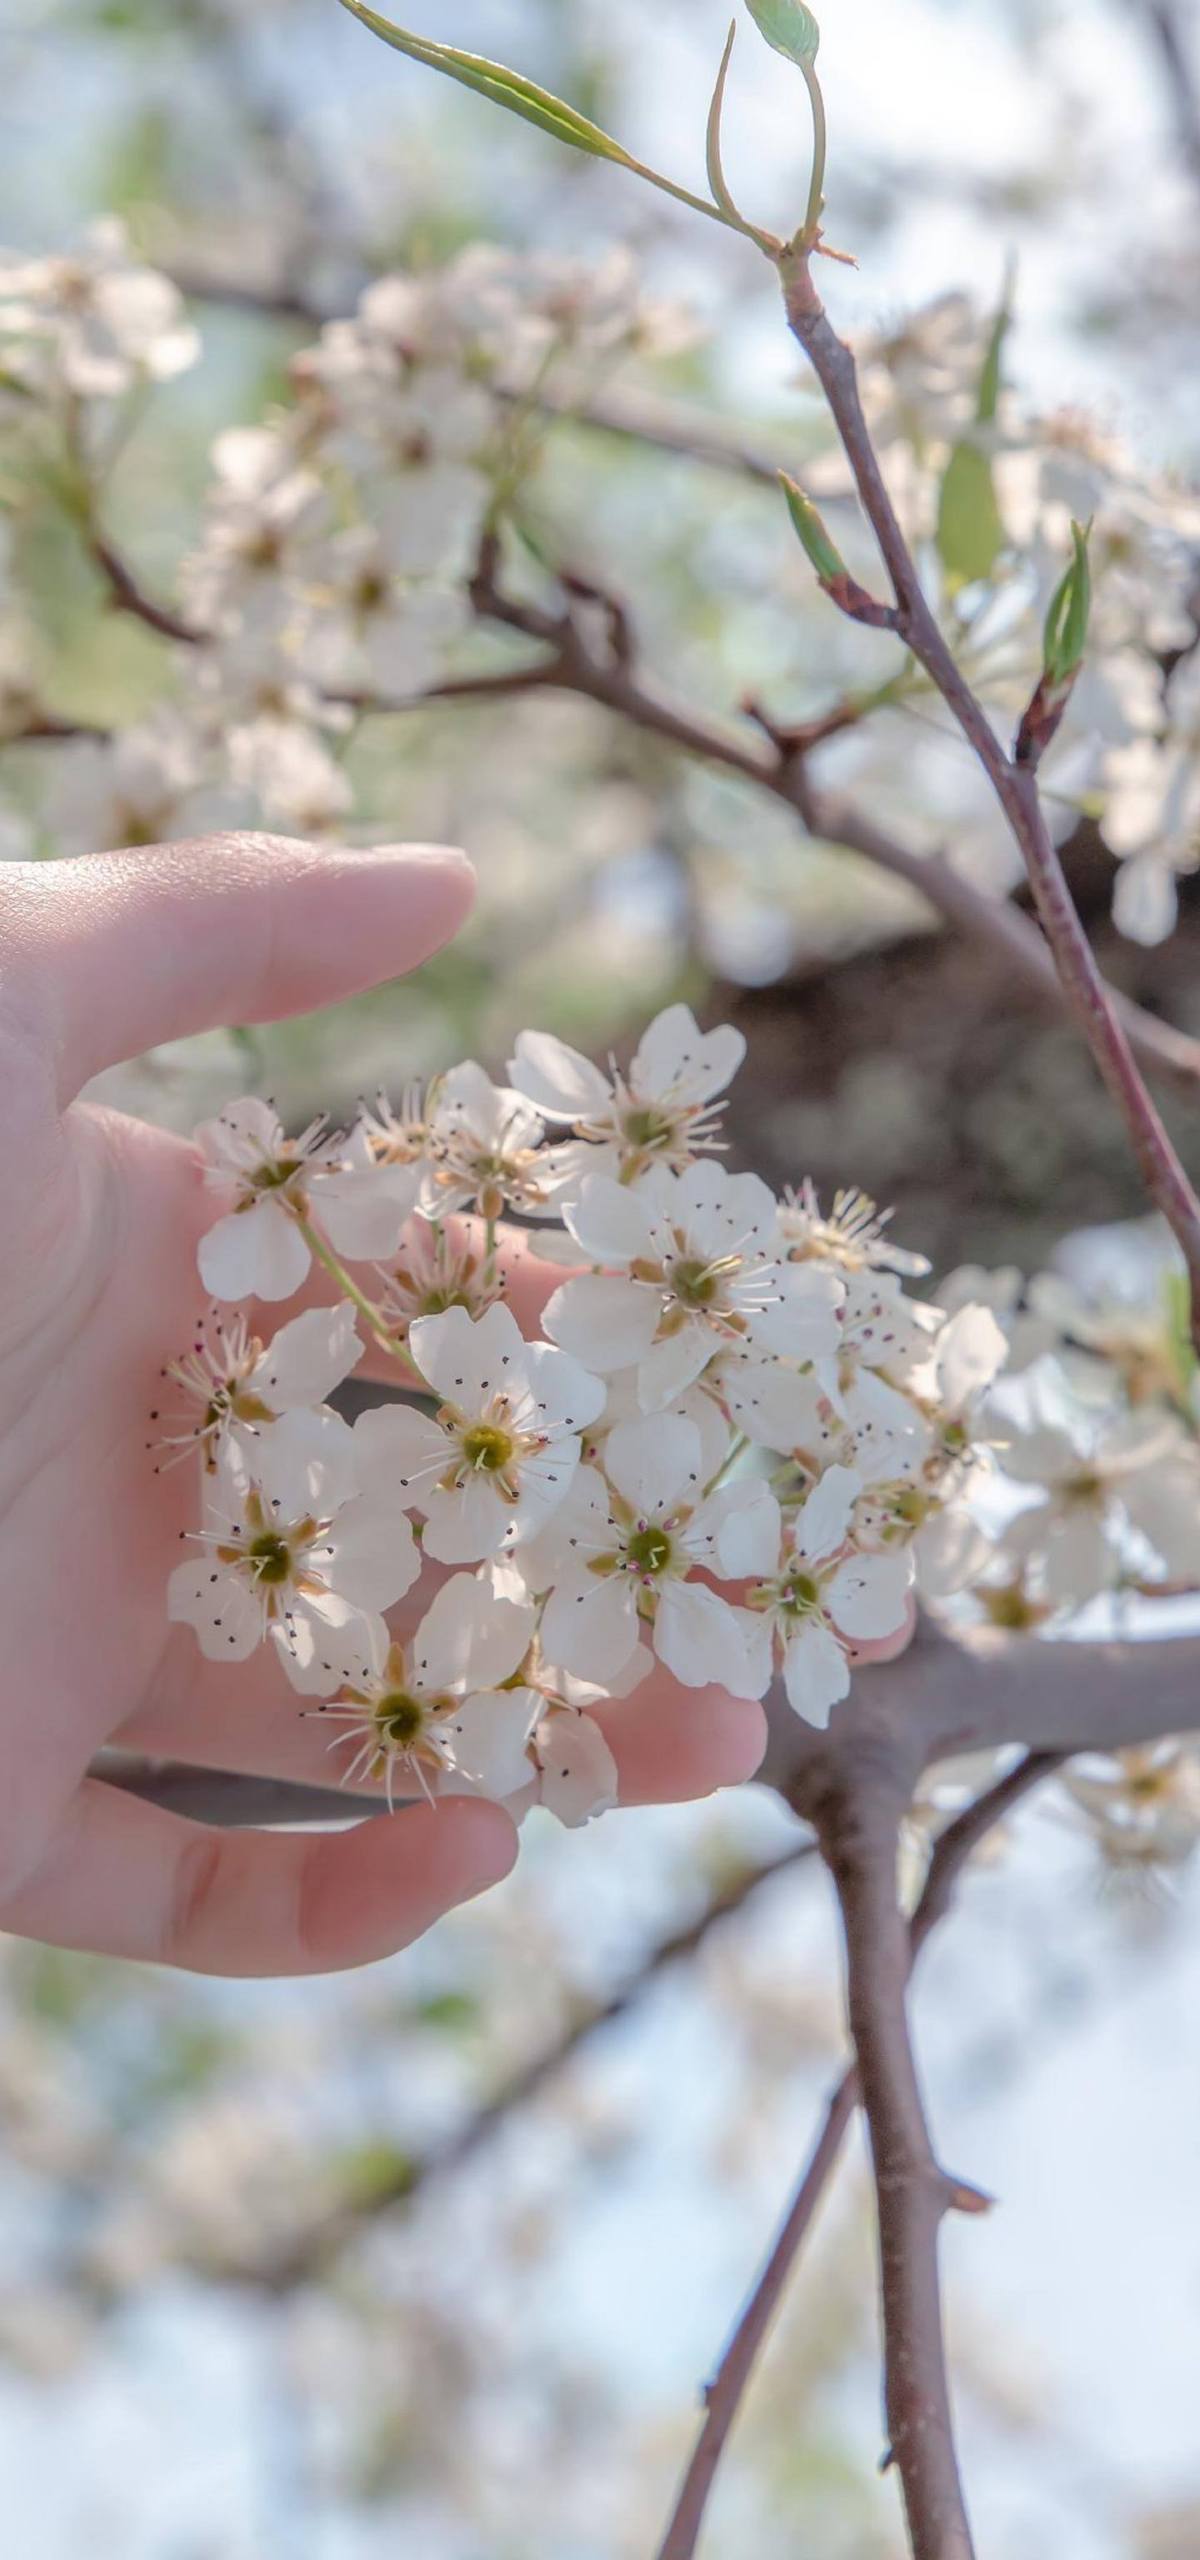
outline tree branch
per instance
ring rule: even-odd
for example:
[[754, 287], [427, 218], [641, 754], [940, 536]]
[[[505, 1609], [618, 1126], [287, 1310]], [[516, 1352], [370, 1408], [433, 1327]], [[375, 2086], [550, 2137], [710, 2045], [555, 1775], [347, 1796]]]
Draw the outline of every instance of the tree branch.
[[[858, 2071], [851, 2063], [832, 2093], [820, 2132], [770, 2254], [705, 2395], [706, 2415], [656, 2560], [692, 2560], [719, 2465], [759, 2353], [778, 2308], [792, 2270], [838, 2160], [860, 2096]], [[1021, 1799], [1062, 1765], [1062, 1754], [1033, 1752], [945, 1827], [934, 1845], [925, 1882], [907, 1934], [909, 1970], [933, 1930], [949, 1911], [961, 1873], [978, 1845]]]
[[1022, 854], [1037, 911], [1067, 1000], [1124, 1124], [1151, 1200], [1165, 1218], [1181, 1249], [1191, 1282], [1193, 1338], [1200, 1348], [1200, 1201], [1142, 1080], [1126, 1030], [1112, 1002], [1070, 894], [1057, 850], [1045, 821], [1035, 775], [1005, 752], [980, 702], [959, 669], [923, 591], [918, 572], [888, 491], [861, 404], [853, 352], [834, 332], [812, 279], [809, 256], [797, 249], [786, 253], [779, 267], [789, 325], [821, 383], [896, 597], [898, 633], [926, 671], [981, 762]]
[[[765, 790], [799, 817], [810, 834], [851, 850], [915, 889], [948, 924], [1004, 955], [1033, 994], [1055, 1007], [1085, 1012], [1111, 1059], [1104, 1076], [1137, 1146], [1148, 1189], [1182, 1243], [1189, 1235], [1196, 1259], [1184, 1248], [1200, 1305], [1200, 1207], [1133, 1061], [1189, 1090], [1200, 1080], [1200, 1043], [1108, 988], [1097, 969], [1040, 810], [1034, 778], [1011, 765], [951, 660], [955, 690], [972, 704], [977, 751], [980, 727], [1008, 778], [1006, 789], [1027, 808], [1021, 823], [1042, 868], [1032, 882], [1040, 914], [1048, 897], [1074, 958], [1070, 978], [1054, 943], [1006, 899], [988, 896], [939, 855], [919, 855], [859, 811], [842, 794], [822, 794], [810, 784], [802, 743], [780, 736], [773, 752], [764, 753], [727, 725], [699, 718], [649, 689], [636, 675], [628, 627], [622, 616], [620, 646], [598, 657], [590, 650], [571, 612], [555, 612], [505, 594], [489, 566], [476, 576], [471, 590], [478, 615], [542, 644], [545, 654], [531, 663], [447, 679], [416, 699], [348, 691], [327, 698], [369, 716], [399, 716], [433, 703], [500, 700], [541, 689], [560, 689], [591, 700], [648, 734]], [[206, 635], [149, 594], [107, 538], [97, 532], [90, 546], [118, 608], [177, 644], [202, 645]], [[101, 730], [38, 720], [21, 738], [104, 736]]]

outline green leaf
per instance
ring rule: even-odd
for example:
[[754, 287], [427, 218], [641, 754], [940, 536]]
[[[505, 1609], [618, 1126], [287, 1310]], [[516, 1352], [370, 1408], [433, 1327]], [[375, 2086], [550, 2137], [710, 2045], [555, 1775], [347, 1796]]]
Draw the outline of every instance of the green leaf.
[[341, 4], [374, 34], [401, 53], [442, 72], [478, 94], [506, 108], [571, 147], [633, 170], [639, 165], [611, 136], [568, 104], [511, 69], [470, 53], [414, 35], [392, 23], [359, 0], [341, 0]]
[[734, 219], [741, 219], [724, 177], [721, 154], [721, 124], [727, 79], [738, 24], [734, 19], [730, 25], [711, 101], [706, 132], [706, 164], [710, 190], [716, 203]]
[[1006, 539], [988, 456], [977, 444], [964, 440], [953, 448], [944, 474], [939, 499], [937, 539], [940, 556], [951, 581], [959, 587], [988, 579]]
[[756, 25], [768, 44], [786, 58], [801, 66], [815, 62], [820, 39], [819, 25], [812, 13], [800, 0], [745, 0]]
[[817, 509], [798, 484], [787, 473], [779, 472], [779, 477], [793, 528], [820, 581], [826, 584], [847, 575], [845, 564], [831, 538]]
[[1091, 600], [1091, 583], [1089, 553], [1090, 526], [1083, 527], [1072, 520], [1073, 558], [1052, 597], [1044, 627], [1044, 667], [1046, 676], [1052, 684], [1065, 684], [1077, 673], [1085, 652]]
[[617, 165], [705, 217], [741, 232], [770, 254], [778, 244], [730, 211], [724, 201], [713, 203], [643, 163], [582, 113], [514, 70], [460, 49], [417, 36], [379, 15], [362, 0], [341, 0], [341, 5], [382, 41], [410, 58], [438, 70], [485, 99], [502, 106], [569, 147]]

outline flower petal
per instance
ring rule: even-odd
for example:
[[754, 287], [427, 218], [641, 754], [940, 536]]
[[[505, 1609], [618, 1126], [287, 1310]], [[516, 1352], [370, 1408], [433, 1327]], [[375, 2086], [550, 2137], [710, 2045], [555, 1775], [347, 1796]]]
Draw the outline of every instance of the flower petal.
[[331, 1587], [353, 1606], [380, 1612], [392, 1606], [410, 1589], [420, 1573], [420, 1555], [409, 1518], [398, 1501], [385, 1506], [376, 1495], [351, 1501], [340, 1511], [329, 1533], [326, 1569]]
[[660, 1294], [654, 1289], [621, 1276], [580, 1275], [553, 1292], [542, 1313], [542, 1328], [551, 1340], [579, 1361], [589, 1371], [604, 1374], [642, 1361], [654, 1341], [660, 1314]]
[[504, 1387], [507, 1370], [523, 1362], [526, 1346], [514, 1317], [507, 1307], [497, 1302], [474, 1320], [465, 1308], [453, 1307], [441, 1314], [418, 1318], [410, 1328], [408, 1352], [438, 1396], [466, 1413], [479, 1409], [489, 1396]]
[[623, 1670], [638, 1646], [638, 1626], [635, 1589], [628, 1575], [597, 1576], [578, 1575], [557, 1585], [546, 1605], [541, 1628], [544, 1655], [557, 1666], [603, 1686]]
[[541, 1769], [539, 1796], [541, 1802], [564, 1826], [574, 1828], [615, 1807], [619, 1798], [617, 1765], [599, 1725], [588, 1714], [559, 1712], [543, 1718], [536, 1730], [535, 1740]]
[[358, 1335], [353, 1307], [344, 1301], [333, 1308], [315, 1308], [286, 1323], [265, 1348], [248, 1382], [251, 1391], [280, 1414], [295, 1406], [321, 1404], [362, 1358], [364, 1348]]
[[536, 1609], [498, 1596], [473, 1575], [456, 1574], [443, 1584], [414, 1634], [411, 1647], [414, 1674], [424, 1689], [495, 1687], [512, 1676], [525, 1655], [536, 1626]]
[[700, 1438], [695, 1426], [680, 1415], [666, 1414], [650, 1419], [620, 1423], [608, 1434], [602, 1461], [610, 1482], [638, 1515], [665, 1511], [689, 1486], [695, 1493], [700, 1483]]
[[671, 1581], [661, 1593], [654, 1625], [654, 1643], [660, 1659], [683, 1685], [696, 1688], [719, 1684], [738, 1697], [755, 1696], [758, 1666], [752, 1659], [742, 1614], [702, 1582]]
[[221, 1219], [200, 1239], [196, 1257], [203, 1284], [213, 1297], [225, 1301], [254, 1297], [274, 1302], [293, 1296], [310, 1268], [311, 1253], [295, 1221], [278, 1200], [266, 1197]]
[[861, 1479], [850, 1469], [836, 1465], [827, 1470], [808, 1497], [797, 1519], [795, 1537], [796, 1550], [810, 1563], [817, 1563], [835, 1553], [844, 1540], [855, 1501], [863, 1489]]
[[553, 1035], [527, 1030], [520, 1033], [507, 1071], [512, 1086], [529, 1098], [546, 1117], [574, 1121], [606, 1116], [612, 1108], [612, 1096], [608, 1081], [589, 1059]]
[[470, 1694], [453, 1713], [438, 1719], [435, 1740], [456, 1773], [471, 1780], [488, 1797], [500, 1800], [516, 1792], [531, 1776], [527, 1747], [543, 1703], [540, 1692], [521, 1687]]

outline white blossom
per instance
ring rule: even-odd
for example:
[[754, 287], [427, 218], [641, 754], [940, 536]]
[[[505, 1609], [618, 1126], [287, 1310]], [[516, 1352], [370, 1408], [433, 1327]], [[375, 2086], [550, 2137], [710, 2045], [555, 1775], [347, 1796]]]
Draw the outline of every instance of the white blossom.
[[862, 1554], [853, 1543], [852, 1516], [863, 1485], [850, 1469], [834, 1465], [823, 1476], [792, 1522], [785, 1522], [771, 1495], [729, 1522], [723, 1541], [723, 1558], [728, 1570], [756, 1578], [747, 1599], [756, 1629], [758, 1675], [764, 1688], [777, 1650], [789, 1703], [806, 1721], [822, 1727], [850, 1687], [849, 1648], [853, 1643], [892, 1636], [904, 1625], [909, 1606], [911, 1562], [905, 1553]]
[[717, 1101], [742, 1061], [745, 1037], [729, 1025], [702, 1035], [688, 1007], [678, 1003], [657, 1016], [640, 1042], [625, 1076], [613, 1066], [607, 1076], [594, 1063], [550, 1034], [522, 1031], [508, 1070], [511, 1082], [549, 1120], [576, 1124], [578, 1144], [561, 1144], [555, 1151], [556, 1170], [564, 1188], [588, 1174], [605, 1173], [622, 1182], [635, 1182], [654, 1164], [681, 1174], [698, 1155], [720, 1144]]
[[210, 1474], [226, 1449], [235, 1450], [251, 1472], [262, 1431], [289, 1411], [320, 1407], [363, 1356], [353, 1308], [346, 1301], [333, 1308], [309, 1310], [283, 1326], [265, 1346], [239, 1313], [226, 1321], [216, 1313], [200, 1324], [189, 1348], [162, 1373], [183, 1389], [195, 1414], [161, 1435], [159, 1443], [178, 1457], [197, 1450]]
[[360, 1679], [348, 1682], [318, 1713], [343, 1729], [335, 1740], [352, 1748], [342, 1781], [385, 1780], [390, 1804], [398, 1776], [428, 1790], [449, 1777], [468, 1790], [502, 1801], [534, 1776], [527, 1748], [544, 1703], [538, 1691], [513, 1680], [534, 1634], [534, 1609], [496, 1595], [470, 1574], [456, 1574], [443, 1585], [406, 1645], [379, 1633]]
[[327, 1134], [320, 1120], [294, 1139], [288, 1138], [271, 1103], [248, 1096], [196, 1130], [207, 1182], [234, 1204], [201, 1239], [197, 1256], [204, 1285], [219, 1300], [255, 1297], [276, 1301], [294, 1294], [311, 1266], [311, 1247], [298, 1222], [317, 1222], [335, 1249], [353, 1259], [376, 1259], [394, 1248], [413, 1203], [417, 1183], [409, 1167], [377, 1162], [363, 1129], [345, 1139]]
[[685, 1686], [719, 1682], [741, 1697], [759, 1694], [749, 1662], [744, 1614], [696, 1575], [722, 1569], [721, 1539], [730, 1520], [758, 1506], [766, 1490], [759, 1484], [733, 1484], [706, 1498], [700, 1474], [700, 1440], [694, 1425], [681, 1416], [665, 1415], [616, 1426], [604, 1445], [604, 1475], [590, 1465], [580, 1470], [571, 1494], [545, 1536], [516, 1559], [532, 1590], [550, 1588], [541, 1628], [544, 1650], [563, 1669], [607, 1685], [628, 1666], [647, 1627], [657, 1655]]
[[544, 1330], [604, 1374], [630, 1366], [636, 1368], [643, 1410], [667, 1407], [697, 1378], [715, 1356], [766, 1346], [802, 1359], [829, 1358], [837, 1346], [837, 1311], [802, 1285], [792, 1292], [770, 1256], [776, 1206], [768, 1187], [752, 1174], [732, 1176], [707, 1159], [678, 1176], [657, 1168], [635, 1191], [603, 1175], [589, 1176], [564, 1220], [586, 1260], [602, 1268], [568, 1282], [554, 1294], [543, 1314]]
[[351, 1438], [332, 1417], [293, 1411], [264, 1431], [255, 1445], [252, 1474], [228, 1451], [217, 1464], [199, 1537], [201, 1554], [178, 1565], [168, 1587], [168, 1617], [193, 1627], [204, 1655], [213, 1660], [243, 1660], [267, 1639], [273, 1640], [292, 1685], [309, 1694], [330, 1695], [344, 1680], [364, 1674], [381, 1639], [381, 1612], [401, 1598], [417, 1577], [421, 1559], [400, 1498], [362, 1493]]
[[364, 1415], [355, 1436], [370, 1453], [374, 1481], [392, 1483], [425, 1518], [424, 1550], [443, 1563], [478, 1562], [532, 1534], [566, 1497], [580, 1458], [580, 1434], [602, 1409], [605, 1389], [574, 1360], [547, 1343], [526, 1343], [508, 1307], [496, 1303], [475, 1321], [461, 1306], [417, 1320], [408, 1332], [408, 1355], [440, 1400], [436, 1415], [396, 1405]]

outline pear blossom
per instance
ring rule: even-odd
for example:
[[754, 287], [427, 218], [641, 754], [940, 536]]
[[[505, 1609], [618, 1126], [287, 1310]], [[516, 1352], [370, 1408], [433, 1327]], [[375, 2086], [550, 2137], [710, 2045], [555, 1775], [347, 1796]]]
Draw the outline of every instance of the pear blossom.
[[0, 256], [0, 344], [5, 372], [12, 371], [30, 391], [51, 395], [59, 390], [84, 400], [114, 400], [143, 380], [166, 380], [193, 365], [200, 351], [199, 337], [187, 318], [182, 295], [169, 278], [131, 258], [123, 224], [109, 217], [92, 225], [77, 253], [40, 258]]
[[548, 1343], [526, 1343], [509, 1309], [497, 1302], [475, 1320], [460, 1306], [418, 1319], [408, 1331], [408, 1357], [441, 1400], [436, 1415], [398, 1405], [370, 1412], [356, 1425], [356, 1442], [369, 1459], [372, 1483], [391, 1483], [424, 1517], [423, 1550], [439, 1561], [458, 1565], [483, 1560], [531, 1535], [565, 1498], [580, 1460], [580, 1435], [602, 1410], [605, 1388], [573, 1359]]
[[720, 1682], [738, 1696], [759, 1695], [748, 1657], [745, 1614], [696, 1575], [725, 1569], [721, 1542], [730, 1520], [758, 1507], [767, 1491], [760, 1483], [733, 1483], [706, 1498], [700, 1475], [700, 1439], [694, 1425], [681, 1416], [664, 1415], [616, 1426], [605, 1443], [603, 1475], [594, 1467], [581, 1467], [570, 1497], [544, 1536], [515, 1559], [531, 1590], [550, 1588], [540, 1630], [546, 1655], [565, 1670], [608, 1685], [630, 1664], [645, 1628], [659, 1658], [686, 1687]]
[[1200, 1586], [1200, 1449], [1169, 1415], [1151, 1409], [1097, 1422], [1081, 1414], [1070, 1428], [1039, 1420], [1008, 1438], [1000, 1453], [1004, 1474], [1013, 1484], [1036, 1487], [1039, 1498], [1009, 1521], [999, 1541], [1003, 1554], [1031, 1564], [1047, 1597], [1059, 1609], [1080, 1607], [1134, 1574], [1137, 1541], [1153, 1552], [1155, 1576]]
[[797, 1190], [786, 1190], [777, 1208], [781, 1258], [790, 1260], [827, 1259], [845, 1273], [884, 1270], [911, 1277], [924, 1276], [931, 1268], [928, 1258], [897, 1246], [886, 1233], [893, 1211], [879, 1211], [870, 1196], [855, 1188], [837, 1190], [830, 1211], [822, 1212], [814, 1184], [807, 1176]]
[[[351, 526], [336, 533], [311, 564], [312, 588], [306, 590], [301, 659], [307, 673], [321, 686], [410, 698], [427, 689], [442, 672], [449, 652], [470, 623], [466, 594], [450, 585], [412, 577], [410, 564], [422, 565], [421, 552], [427, 548], [432, 569], [446, 548], [448, 535], [415, 504], [405, 513], [398, 540], [376, 524]], [[423, 528], [425, 543], [419, 546], [414, 537], [417, 527]]]
[[778, 1503], [769, 1495], [728, 1522], [721, 1547], [726, 1570], [756, 1578], [747, 1596], [755, 1637], [757, 1676], [765, 1689], [778, 1651], [788, 1701], [807, 1722], [823, 1727], [833, 1706], [850, 1692], [849, 1650], [854, 1643], [892, 1636], [904, 1627], [910, 1604], [911, 1562], [905, 1553], [863, 1554], [853, 1544], [852, 1517], [863, 1484], [851, 1470], [835, 1465], [826, 1471], [791, 1523], [784, 1522]]
[[400, 1256], [384, 1273], [380, 1309], [386, 1329], [399, 1341], [407, 1341], [414, 1323], [426, 1316], [442, 1314], [457, 1306], [476, 1319], [502, 1295], [507, 1282], [502, 1265], [475, 1249], [467, 1235], [448, 1226], [428, 1224], [422, 1217], [413, 1217], [402, 1236]]
[[331, 1417], [296, 1411], [264, 1430], [255, 1447], [252, 1474], [228, 1450], [219, 1460], [198, 1538], [202, 1553], [177, 1565], [168, 1588], [168, 1618], [192, 1627], [207, 1659], [243, 1660], [267, 1640], [273, 1641], [292, 1686], [310, 1694], [331, 1694], [343, 1680], [364, 1674], [380, 1641], [381, 1612], [402, 1597], [418, 1576], [421, 1558], [400, 1499], [361, 1494], [348, 1434]]
[[1106, 1862], [1114, 1868], [1137, 1868], [1155, 1864], [1180, 1866], [1193, 1855], [1200, 1840], [1200, 1756], [1193, 1741], [1166, 1738], [1151, 1745], [1127, 1748], [1111, 1755], [1087, 1754], [1069, 1764], [1062, 1779], [1068, 1795], [1087, 1823]]
[[720, 1145], [718, 1095], [723, 1093], [744, 1056], [745, 1037], [729, 1025], [701, 1034], [689, 1007], [678, 1003], [658, 1015], [642, 1038], [625, 1077], [613, 1065], [608, 1076], [567, 1043], [536, 1031], [521, 1032], [508, 1071], [512, 1085], [528, 1097], [547, 1120], [576, 1123], [577, 1144], [560, 1144], [554, 1151], [555, 1168], [564, 1187], [588, 1174], [607, 1174], [624, 1183], [636, 1182], [655, 1164], [681, 1174], [698, 1155]]
[[658, 1168], [634, 1191], [604, 1175], [589, 1176], [563, 1219], [585, 1258], [603, 1268], [569, 1281], [553, 1295], [542, 1316], [545, 1332], [604, 1373], [635, 1366], [642, 1409], [650, 1411], [672, 1404], [718, 1354], [764, 1344], [802, 1359], [827, 1358], [837, 1346], [837, 1313], [825, 1297], [786, 1291], [779, 1267], [769, 1257], [776, 1205], [768, 1187], [752, 1174], [732, 1176], [707, 1159], [678, 1176]]
[[533, 1638], [536, 1612], [529, 1606], [497, 1596], [469, 1574], [456, 1574], [444, 1583], [406, 1645], [376, 1630], [373, 1649], [359, 1679], [349, 1681], [315, 1712], [342, 1728], [333, 1747], [351, 1745], [352, 1755], [343, 1772], [343, 1784], [363, 1778], [385, 1782], [390, 1805], [398, 1777], [429, 1792], [450, 1776], [468, 1790], [502, 1801], [533, 1778], [528, 1746], [544, 1703], [539, 1691], [513, 1680]]
[[196, 1419], [163, 1435], [162, 1444], [178, 1457], [198, 1450], [207, 1472], [213, 1473], [226, 1449], [236, 1450], [251, 1470], [261, 1433], [285, 1413], [321, 1406], [363, 1356], [354, 1308], [344, 1301], [336, 1307], [309, 1310], [282, 1327], [265, 1347], [239, 1313], [227, 1322], [215, 1312], [199, 1325], [190, 1348], [162, 1372], [184, 1390], [196, 1413]]
[[377, 1164], [364, 1131], [346, 1140], [327, 1134], [323, 1120], [314, 1121], [298, 1138], [288, 1139], [272, 1103], [248, 1096], [196, 1130], [207, 1182], [227, 1196], [232, 1191], [235, 1205], [201, 1238], [198, 1255], [201, 1277], [214, 1298], [229, 1300], [251, 1296], [270, 1301], [288, 1297], [301, 1285], [311, 1265], [311, 1249], [298, 1221], [317, 1221], [333, 1246], [353, 1259], [374, 1259], [394, 1248], [413, 1203], [418, 1183], [410, 1168]]
[[520, 1093], [495, 1085], [476, 1062], [468, 1061], [441, 1078], [431, 1098], [428, 1122], [428, 1157], [419, 1197], [422, 1213], [433, 1220], [470, 1208], [492, 1223], [510, 1209], [535, 1217], [554, 1214], [539, 1152], [545, 1135], [543, 1122]]

